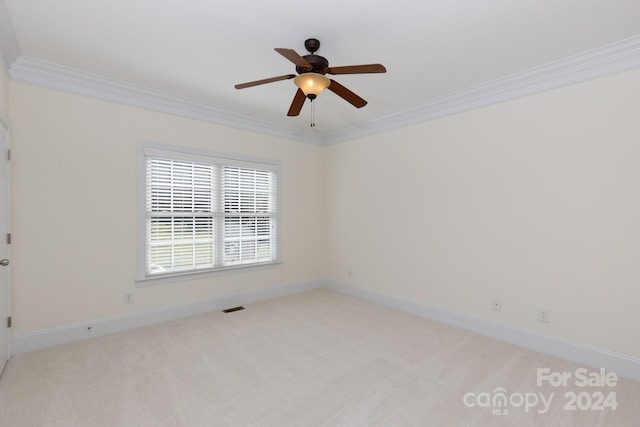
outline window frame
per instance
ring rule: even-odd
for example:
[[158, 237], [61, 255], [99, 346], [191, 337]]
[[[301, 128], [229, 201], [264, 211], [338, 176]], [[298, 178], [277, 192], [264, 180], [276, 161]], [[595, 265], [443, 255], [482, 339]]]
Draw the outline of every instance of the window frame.
[[[282, 263], [281, 226], [281, 211], [280, 207], [281, 193], [281, 177], [280, 162], [276, 160], [215, 151], [142, 141], [138, 143], [138, 184], [137, 207], [138, 215], [136, 287], [185, 280], [190, 280], [217, 274], [238, 271], [257, 270], [274, 267]], [[148, 275], [146, 270], [147, 256], [147, 214], [146, 210], [147, 184], [147, 157], [157, 157], [161, 152], [161, 157], [177, 160], [208, 162], [227, 166], [237, 166], [263, 170], [269, 170], [275, 172], [275, 253], [275, 259], [269, 261], [216, 267], [206, 269], [188, 270], [163, 274]]]

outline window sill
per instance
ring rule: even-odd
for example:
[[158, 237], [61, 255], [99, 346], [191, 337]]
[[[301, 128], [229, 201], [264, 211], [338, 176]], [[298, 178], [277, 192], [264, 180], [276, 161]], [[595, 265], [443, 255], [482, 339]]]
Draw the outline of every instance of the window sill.
[[172, 283], [191, 280], [195, 280], [218, 275], [256, 271], [280, 267], [283, 261], [275, 261], [271, 262], [259, 263], [254, 264], [233, 266], [226, 267], [208, 270], [201, 270], [194, 272], [173, 273], [154, 276], [142, 277], [136, 278], [136, 287], [144, 287], [168, 283]]

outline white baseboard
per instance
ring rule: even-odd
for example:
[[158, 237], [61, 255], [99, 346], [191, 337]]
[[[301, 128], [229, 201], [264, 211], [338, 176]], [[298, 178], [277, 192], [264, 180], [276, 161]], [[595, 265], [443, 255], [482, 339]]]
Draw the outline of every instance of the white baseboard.
[[372, 302], [381, 305], [406, 312], [506, 342], [521, 346], [542, 353], [594, 368], [604, 368], [619, 375], [640, 382], [640, 359], [564, 340], [559, 338], [482, 319], [458, 312], [415, 302], [328, 280], [324, 284], [325, 288]]
[[12, 336], [10, 346], [13, 355], [99, 336], [115, 333], [213, 311], [292, 294], [322, 287], [388, 307], [396, 309], [526, 348], [594, 368], [604, 368], [626, 378], [640, 381], [640, 359], [615, 353], [546, 335], [471, 316], [463, 313], [423, 304], [328, 280], [317, 279], [269, 289], [186, 303], [165, 308], [94, 320], [31, 333]]
[[263, 290], [186, 303], [164, 308], [83, 322], [40, 331], [33, 333], [22, 334], [11, 337], [10, 346], [10, 354], [15, 355], [30, 351], [124, 331], [191, 316], [274, 298], [314, 289], [323, 286], [325, 280], [317, 279]]

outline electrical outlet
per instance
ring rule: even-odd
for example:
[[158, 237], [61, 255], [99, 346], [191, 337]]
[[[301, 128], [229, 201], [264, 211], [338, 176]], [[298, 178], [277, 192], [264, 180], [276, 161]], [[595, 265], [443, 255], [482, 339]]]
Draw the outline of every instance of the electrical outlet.
[[127, 304], [132, 304], [134, 301], [134, 296], [133, 292], [125, 292], [124, 297], [124, 303]]
[[546, 323], [549, 323], [550, 321], [550, 313], [548, 310], [540, 309], [539, 308], [537, 317], [538, 321]]
[[501, 301], [499, 300], [493, 300], [492, 303], [491, 309], [494, 311], [501, 311]]

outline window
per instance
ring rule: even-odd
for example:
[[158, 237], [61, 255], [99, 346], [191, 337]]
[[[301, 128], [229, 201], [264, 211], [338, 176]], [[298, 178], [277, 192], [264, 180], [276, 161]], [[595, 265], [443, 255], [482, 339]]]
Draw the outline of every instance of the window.
[[278, 164], [273, 162], [249, 160], [237, 157], [153, 146], [144, 143], [141, 147], [141, 188], [143, 196], [140, 201], [141, 245], [140, 257], [138, 278], [142, 279], [273, 263], [278, 261], [277, 234], [277, 186]]

